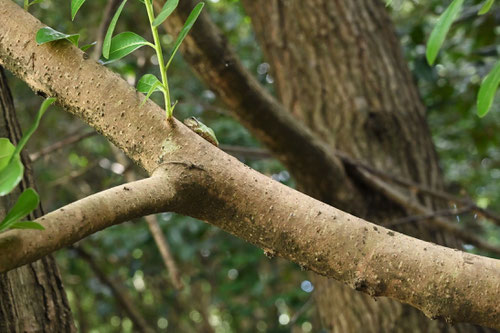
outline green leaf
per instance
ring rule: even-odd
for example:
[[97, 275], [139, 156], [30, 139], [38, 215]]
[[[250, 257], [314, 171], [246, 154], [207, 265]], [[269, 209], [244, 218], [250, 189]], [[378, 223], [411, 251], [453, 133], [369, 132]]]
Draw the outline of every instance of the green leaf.
[[28, 130], [23, 136], [20, 140], [18, 144], [14, 153], [15, 155], [19, 155], [19, 154], [29, 139], [38, 127], [41, 119], [44, 114], [50, 105], [54, 103], [56, 100], [56, 98], [47, 98], [41, 105], [36, 117], [30, 128]]
[[140, 105], [141, 108], [147, 100], [148, 100], [152, 93], [153, 93], [156, 91], [163, 91], [165, 92], [164, 88], [161, 82], [159, 81], [157, 81], [150, 87], [145, 98]]
[[393, 0], [388, 0], [384, 1], [386, 2], [386, 7], [388, 7], [392, 4]]
[[428, 63], [431, 65], [433, 64], [441, 47], [450, 28], [453, 22], [459, 14], [462, 8], [464, 0], [453, 0], [447, 9], [442, 13], [437, 22], [431, 34], [427, 44], [426, 55]]
[[168, 17], [174, 11], [178, 4], [178, 0], [167, 0], [164, 5], [162, 9], [156, 18], [153, 20], [152, 24], [155, 28], [156, 27], [165, 21]]
[[3, 231], [7, 229], [12, 225], [27, 215], [37, 207], [39, 203], [39, 197], [37, 193], [32, 189], [28, 188], [18, 197], [17, 201], [14, 206], [0, 223], [0, 231]]
[[[151, 74], [146, 74], [138, 81], [137, 86], [137, 90], [142, 93], [147, 93], [150, 91], [151, 87], [155, 85], [158, 82], [160, 82], [158, 78], [155, 76]], [[159, 88], [157, 88], [157, 90], [162, 90]]]
[[68, 35], [55, 30], [49, 27], [46, 27], [39, 29], [36, 35], [36, 42], [40, 45], [50, 42], [66, 39], [76, 46], [78, 46], [78, 42], [80, 35], [78, 34], [72, 34]]
[[24, 167], [20, 159], [19, 155], [13, 155], [10, 160], [6, 167], [0, 171], [0, 196], [3, 196], [11, 192], [17, 185], [21, 181], [24, 171]]
[[0, 172], [7, 166], [15, 150], [15, 146], [6, 138], [0, 138]]
[[152, 45], [142, 37], [132, 32], [124, 32], [119, 34], [112, 38], [111, 42], [110, 51], [109, 55], [108, 62], [115, 61], [131, 53], [137, 49], [145, 45]]
[[28, 4], [28, 7], [32, 6], [32, 5], [40, 3], [44, 1], [45, 0], [35, 0], [31, 2]]
[[169, 66], [178, 49], [186, 36], [194, 24], [201, 12], [204, 6], [204, 2], [199, 2], [193, 9], [187, 19], [183, 27], [178, 36], [176, 41], [171, 55], [165, 67], [167, 70]]
[[112, 40], [112, 36], [117, 22], [120, 15], [127, 1], [128, 0], [123, 0], [122, 4], [120, 6], [117, 10], [111, 21], [104, 39], [103, 44], [103, 56], [106, 60], [110, 57], [110, 53]]
[[93, 46], [96, 45], [97, 42], [95, 41], [93, 42], [80, 47], [81, 50], [85, 52], [86, 51]]
[[[4, 166], [0, 171], [0, 196], [6, 195], [15, 188], [22, 178], [24, 167], [20, 159], [20, 153], [31, 136], [38, 127], [41, 118], [48, 108], [56, 99], [54, 98], [47, 98], [42, 104], [32, 125], [20, 140], [17, 146], [11, 154], [7, 164], [5, 166], [5, 154], [0, 154], [0, 164]], [[1, 141], [0, 148], [0, 152], [8, 152], [13, 146], [9, 148], [5, 142], [5, 138]]]
[[484, 78], [482, 82], [478, 93], [477, 102], [477, 112], [479, 117], [484, 117], [489, 111], [491, 107], [497, 90], [500, 83], [500, 59], [495, 65], [488, 75]]
[[11, 225], [10, 228], [11, 229], [28, 229], [45, 230], [45, 229], [42, 225], [37, 222], [31, 221], [20, 221], [22, 222], [17, 222]]
[[494, 2], [494, 0], [487, 0], [483, 5], [480, 10], [479, 9], [478, 15], [483, 15], [487, 13], [491, 8]]
[[85, 1], [86, 0], [71, 0], [71, 15], [72, 21], [73, 21], [78, 11]]

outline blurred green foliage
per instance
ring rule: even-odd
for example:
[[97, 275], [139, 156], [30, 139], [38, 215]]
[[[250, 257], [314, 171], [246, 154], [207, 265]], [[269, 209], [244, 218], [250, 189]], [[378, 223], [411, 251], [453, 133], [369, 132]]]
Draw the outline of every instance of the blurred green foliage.
[[[158, 332], [202, 332], [208, 321], [215, 332], [290, 332], [292, 319], [296, 332], [318, 332], [320, 328], [310, 299], [313, 289], [305, 274], [294, 265], [279, 259], [268, 259], [260, 250], [213, 227], [190, 218], [167, 213], [157, 217], [170, 245], [186, 288], [181, 292], [174, 291], [146, 223], [140, 220], [113, 227], [94, 235], [79, 244], [93, 255], [95, 261], [108, 276], [119, 281], [126, 289], [138, 310]], [[446, 6], [442, 0], [394, 0], [390, 9], [407, 58], [428, 109], [428, 118], [450, 193], [469, 195], [481, 205], [500, 212], [500, 117], [498, 97], [488, 117], [481, 119], [476, 116], [475, 100], [480, 81], [498, 58], [500, 10], [496, 4], [486, 16], [476, 16], [480, 1], [469, 1], [457, 23], [453, 25], [433, 68], [429, 67], [425, 59], [425, 42], [438, 16]], [[123, 182], [123, 166], [116, 162], [109, 143], [100, 136], [95, 136], [40, 159], [34, 166], [42, 201], [47, 211]], [[114, 298], [109, 288], [100, 282], [87, 264], [72, 249], [57, 252], [57, 257], [71, 305], [79, 328], [86, 332], [133, 332], [132, 323]], [[259, 143], [236, 121], [232, 118], [213, 92], [207, 89], [193, 74], [179, 55], [174, 60], [169, 73], [172, 96], [180, 101], [176, 108], [176, 117], [198, 116], [215, 131], [222, 144], [258, 147]], [[248, 69], [273, 93], [272, 75], [255, 40], [250, 21], [237, 0], [211, 0], [206, 7], [212, 18], [224, 32]], [[46, 0], [40, 4], [32, 6], [29, 10], [44, 23], [63, 33], [81, 33], [81, 45], [94, 42], [106, 0], [87, 1], [81, 8], [75, 20], [71, 22], [69, 1]], [[54, 110], [46, 114], [41, 126], [29, 144], [29, 151], [35, 152], [74, 133], [89, 130], [85, 124], [60, 110]], [[133, 85], [145, 72], [158, 75], [153, 50], [144, 48], [109, 66]], [[139, 1], [128, 1], [115, 32], [131, 30], [151, 40], [147, 17]], [[23, 129], [32, 121], [40, 101], [21, 81], [11, 77], [10, 81]], [[278, 162], [272, 159], [256, 160], [244, 159], [248, 165], [293, 187], [293, 180]], [[500, 243], [499, 230], [483, 219], [466, 216], [456, 223], [485, 226], [488, 241]], [[161, 38], [166, 47], [172, 47], [175, 38], [160, 28]], [[161, 105], [161, 95], [152, 97]]]

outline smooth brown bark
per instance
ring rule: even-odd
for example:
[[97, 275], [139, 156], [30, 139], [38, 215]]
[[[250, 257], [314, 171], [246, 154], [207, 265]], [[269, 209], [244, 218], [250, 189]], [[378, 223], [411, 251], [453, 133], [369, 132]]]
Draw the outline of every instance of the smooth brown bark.
[[[37, 261], [5, 273], [0, 273], [0, 332], [72, 332], [76, 331], [57, 266], [51, 254]], [[4, 73], [0, 66], [0, 137], [9, 138], [14, 144], [18, 142], [21, 136], [20, 128], [16, 117], [13, 103]], [[26, 168], [25, 175], [19, 187], [7, 196], [0, 198], [0, 217], [3, 218], [7, 211], [12, 206], [23, 189], [35, 186], [29, 160], [26, 155], [22, 153], [22, 159]], [[35, 218], [43, 214], [40, 206], [30, 217]]]

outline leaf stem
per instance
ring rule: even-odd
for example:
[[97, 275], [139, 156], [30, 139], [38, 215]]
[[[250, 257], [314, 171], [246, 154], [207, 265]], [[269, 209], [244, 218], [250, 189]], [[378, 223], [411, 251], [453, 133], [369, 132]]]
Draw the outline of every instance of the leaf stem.
[[158, 60], [158, 65], [160, 69], [162, 83], [165, 89], [161, 91], [164, 91], [165, 106], [166, 114], [167, 118], [171, 118], [173, 114], [170, 99], [170, 94], [168, 84], [167, 74], [166, 69], [164, 65], [164, 60], [158, 31], [157, 27], [153, 26], [154, 14], [152, 5], [151, 0], [146, 0], [144, 1], [146, 8], [154, 41], [154, 48], [155, 48]]

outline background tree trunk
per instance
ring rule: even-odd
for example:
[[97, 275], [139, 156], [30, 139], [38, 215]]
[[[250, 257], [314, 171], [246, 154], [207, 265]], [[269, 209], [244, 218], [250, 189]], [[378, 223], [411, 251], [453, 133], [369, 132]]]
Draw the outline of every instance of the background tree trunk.
[[[243, 4], [251, 20], [273, 74], [277, 93], [284, 106], [300, 121], [304, 123], [333, 148], [340, 150], [381, 170], [438, 189], [443, 187], [442, 177], [425, 116], [425, 110], [404, 58], [390, 18], [381, 1], [365, 0], [336, 1], [328, 0], [295, 1], [290, 0], [244, 0]], [[467, 332], [483, 330], [469, 325], [450, 326], [440, 321], [431, 321], [416, 309], [387, 299], [375, 299], [317, 275], [314, 279], [316, 290], [316, 303], [323, 326], [332, 332]], [[361, 194], [350, 207], [337, 207], [374, 222], [389, 221], [405, 215], [405, 210], [390, 202], [356, 177], [352, 177]], [[459, 245], [452, 237], [436, 232], [427, 225], [421, 223], [416, 225], [407, 225], [397, 230], [427, 240], [453, 247]], [[319, 186], [312, 187], [299, 182], [302, 191], [323, 201], [328, 201], [332, 193], [324, 193]], [[414, 198], [430, 208], [442, 207], [445, 203], [433, 201], [427, 197]], [[323, 175], [317, 175], [320, 183]]]
[[[75, 332], [76, 330], [57, 266], [52, 256], [48, 256], [42, 259], [0, 275], [0, 332]], [[0, 67], [0, 137], [7, 137], [16, 145], [21, 137], [21, 131], [16, 117], [12, 99], [3, 70]], [[5, 216], [7, 209], [13, 205], [22, 191], [29, 187], [35, 187], [29, 160], [26, 154], [22, 154], [22, 160], [25, 167], [25, 174], [20, 186], [9, 195], [0, 198], [0, 217]], [[29, 216], [35, 218], [43, 215], [40, 207]]]

